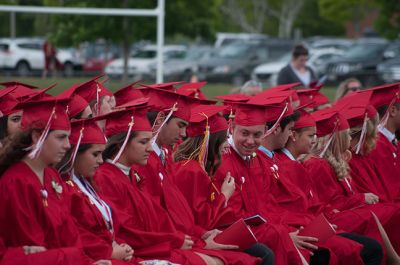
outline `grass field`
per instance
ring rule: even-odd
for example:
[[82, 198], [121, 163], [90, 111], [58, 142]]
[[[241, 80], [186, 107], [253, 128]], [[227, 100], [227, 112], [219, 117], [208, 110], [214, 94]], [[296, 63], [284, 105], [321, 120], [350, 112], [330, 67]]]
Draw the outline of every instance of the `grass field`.
[[[57, 84], [53, 89], [49, 90], [49, 93], [55, 95], [76, 83], [81, 83], [86, 81], [90, 78], [82, 78], [78, 77], [74, 78], [52, 78], [42, 79], [38, 77], [29, 77], [25, 78], [15, 77], [0, 77], [0, 82], [11, 81], [18, 81], [24, 83], [31, 84], [43, 88], [50, 85], [55, 83]], [[205, 86], [202, 90], [208, 98], [212, 99], [214, 96], [228, 94], [235, 87], [230, 84], [210, 83]], [[105, 84], [106, 87], [113, 91], [117, 90], [125, 85], [129, 84], [129, 82], [124, 83], [118, 80], [108, 80]], [[335, 95], [335, 87], [327, 87], [322, 89], [322, 93], [323, 93], [332, 101]]]

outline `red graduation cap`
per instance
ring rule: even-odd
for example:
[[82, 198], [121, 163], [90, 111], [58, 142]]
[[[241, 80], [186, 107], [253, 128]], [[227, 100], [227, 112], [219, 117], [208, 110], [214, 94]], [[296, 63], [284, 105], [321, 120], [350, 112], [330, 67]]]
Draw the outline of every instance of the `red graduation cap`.
[[339, 110], [342, 115], [346, 118], [348, 122], [350, 127], [354, 127], [359, 126], [363, 124], [366, 118], [373, 119], [377, 114], [376, 110], [370, 103], [370, 99], [374, 91], [368, 90], [364, 90], [362, 91], [358, 91], [351, 94], [347, 96], [342, 98], [335, 103], [335, 108]]
[[302, 109], [300, 109], [300, 117], [295, 123], [293, 129], [298, 129], [310, 127], [316, 127], [316, 123], [314, 119], [311, 114], [310, 114], [306, 111]]
[[273, 91], [275, 90], [280, 91], [287, 91], [292, 89], [301, 84], [301, 82], [295, 82], [297, 83], [286, 84], [278, 85], [270, 88], [265, 91]]
[[199, 88], [204, 87], [207, 82], [193, 82], [191, 83], [186, 83], [179, 87], [177, 91], [179, 94], [183, 94], [183, 95], [192, 97], [200, 99], [206, 99], [206, 97]]
[[375, 108], [369, 103], [373, 92], [370, 90], [365, 90], [363, 91], [358, 91], [340, 99], [335, 105], [335, 108], [340, 109], [341, 114], [346, 118], [348, 122], [350, 127], [362, 126], [362, 127], [358, 143], [356, 144], [355, 149], [357, 155], [362, 149], [367, 131], [367, 124], [368, 120], [372, 119], [377, 116], [377, 112]]
[[266, 125], [267, 119], [266, 113], [266, 109], [265, 105], [259, 104], [254, 104], [242, 103], [236, 105], [235, 117], [234, 118], [234, 123], [240, 125], [245, 126]]
[[113, 93], [105, 87], [102, 83], [97, 80], [103, 76], [104, 75], [101, 75], [94, 78], [93, 78], [86, 82], [81, 84], [76, 84], [74, 88], [74, 93], [76, 93], [85, 99], [89, 103], [94, 100], [98, 101], [101, 97], [106, 96], [113, 96]]
[[113, 160], [112, 163], [116, 163], [118, 161], [124, 150], [132, 132], [137, 131], [147, 131], [151, 132], [152, 128], [149, 121], [147, 117], [147, 113], [149, 106], [145, 104], [139, 100], [130, 102], [130, 106], [124, 109], [115, 111], [103, 116], [101, 119], [106, 119], [105, 132], [106, 136], [109, 137], [119, 133], [126, 132], [127, 134], [123, 143], [118, 153]]
[[76, 90], [79, 86], [79, 84], [74, 84], [74, 85], [64, 91], [55, 97], [60, 98], [70, 98], [70, 101], [68, 102], [67, 109], [67, 113], [70, 118], [74, 117], [83, 111], [89, 104], [86, 100], [77, 93], [75, 93]]
[[43, 144], [50, 130], [70, 130], [70, 124], [69, 119], [66, 113], [66, 100], [59, 100], [54, 97], [47, 98], [35, 101], [29, 101], [19, 104], [17, 108], [21, 108], [23, 112], [21, 124], [22, 131], [26, 131], [30, 129], [41, 129], [43, 130], [38, 140], [35, 144], [28, 148], [31, 152], [27, 155], [32, 159], [38, 156], [42, 150]]
[[223, 101], [223, 105], [228, 107], [224, 112], [224, 114], [234, 114], [236, 111], [236, 105], [240, 103], [244, 103], [248, 101], [248, 100], [252, 98], [252, 96], [241, 94], [229, 94], [227, 95], [215, 96], [215, 98]]
[[317, 135], [318, 137], [322, 137], [342, 130], [349, 129], [349, 125], [346, 118], [341, 114], [340, 114], [338, 110], [334, 108], [330, 108], [328, 109], [320, 110], [315, 112], [311, 114], [315, 121], [317, 126]]
[[207, 126], [209, 126], [209, 132], [213, 133], [221, 131], [227, 131], [228, 127], [228, 123], [219, 113], [226, 109], [226, 106], [209, 105], [199, 105], [193, 108], [192, 108], [191, 112], [190, 123], [186, 131], [188, 136], [192, 137], [204, 135]]
[[22, 98], [21, 101], [23, 102], [31, 100], [36, 100], [48, 98], [51, 98], [52, 96], [48, 94], [46, 94], [46, 92], [56, 86], [56, 84], [53, 84], [45, 88], [41, 89], [32, 90], [33, 93], [29, 95], [27, 95], [27, 97]]
[[141, 90], [134, 87], [139, 81], [137, 81], [135, 82], [130, 84], [120, 89], [114, 93], [114, 96], [116, 101], [116, 105], [118, 106], [124, 104], [128, 102], [139, 98], [143, 98], [144, 96], [143, 92]]
[[371, 104], [377, 109], [382, 106], [391, 104], [391, 102], [396, 103], [396, 102], [400, 102], [400, 83], [396, 83], [392, 84], [389, 84], [367, 89], [373, 91], [370, 101]]
[[9, 95], [15, 88], [16, 87], [9, 87], [0, 90], [0, 117], [6, 116], [10, 114], [10, 112], [13, 108], [13, 107], [17, 105], [18, 103], [13, 97]]
[[54, 97], [47, 98], [34, 101], [29, 101], [18, 104], [18, 108], [23, 110], [21, 125], [22, 129], [25, 130], [34, 128], [35, 129], [44, 129], [48, 125], [49, 129], [56, 130], [70, 130], [70, 124], [68, 116], [66, 114], [66, 108], [67, 100], [60, 100]]
[[106, 144], [106, 140], [104, 135], [102, 131], [98, 126], [95, 119], [91, 118], [92, 119], [84, 119], [78, 120], [71, 122], [71, 133], [69, 137], [70, 143], [75, 146], [79, 143], [80, 144]]
[[144, 88], [156, 88], [171, 91], [176, 92], [177, 88], [174, 86], [176, 85], [184, 83], [184, 81], [173, 81], [175, 82], [171, 82], [156, 84], [147, 85], [143, 84], [139, 84]]
[[149, 121], [146, 114], [149, 108], [147, 104], [140, 103], [139, 105], [132, 104], [131, 106], [121, 110], [117, 110], [101, 117], [106, 120], [105, 133], [107, 137], [123, 132], [128, 132], [130, 125], [131, 127], [131, 131], [152, 131]]
[[190, 111], [191, 105], [198, 100], [177, 93], [173, 91], [166, 90], [155, 88], [148, 88], [146, 97], [150, 98], [149, 103], [155, 111], [164, 111], [169, 112], [173, 111], [172, 114], [175, 117], [180, 118], [188, 122], [190, 118]]
[[293, 106], [291, 103], [291, 98], [293, 94], [292, 91], [281, 91], [278, 90], [274, 91], [267, 91], [269, 92], [265, 91], [250, 99], [247, 103], [251, 104], [264, 105], [266, 109], [266, 122], [277, 121], [278, 124], [282, 118], [292, 115], [294, 111]]
[[5, 88], [13, 86], [18, 86], [27, 88], [32, 89], [38, 88], [36, 86], [32, 85], [19, 82], [13, 81], [9, 81], [11, 82], [1, 82], [0, 85], [4, 86]]

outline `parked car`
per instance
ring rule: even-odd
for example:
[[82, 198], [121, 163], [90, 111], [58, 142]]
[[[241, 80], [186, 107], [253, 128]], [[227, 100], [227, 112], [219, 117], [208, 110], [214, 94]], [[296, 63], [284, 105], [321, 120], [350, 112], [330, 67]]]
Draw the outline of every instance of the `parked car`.
[[[279, 71], [289, 63], [291, 59], [291, 52], [286, 53], [286, 54], [276, 61], [260, 65], [256, 67], [253, 71], [252, 75], [252, 79], [256, 80], [262, 83], [267, 86], [275, 86], [277, 83], [277, 78]], [[309, 51], [309, 57], [307, 65], [312, 68], [315, 73], [319, 76], [324, 74], [326, 64], [328, 60], [339, 57], [343, 54], [342, 50], [329, 48], [327, 49], [317, 49]]]
[[354, 43], [354, 41], [352, 40], [340, 38], [319, 37], [313, 37], [315, 38], [310, 38], [306, 41], [306, 45], [311, 49], [315, 50], [316, 49], [323, 49], [332, 48], [341, 50], [345, 50], [351, 47]]
[[386, 40], [380, 39], [369, 39], [359, 41], [350, 48], [339, 58], [333, 59], [327, 64], [326, 71], [328, 81], [336, 83], [351, 77], [355, 77], [361, 81], [366, 88], [380, 84], [382, 81], [379, 76], [377, 70], [377, 65], [386, 59], [384, 53], [387, 48], [388, 48], [389, 44]]
[[[154, 45], [148, 45], [139, 51], [131, 55], [128, 59], [128, 77], [142, 78], [144, 76], [149, 76], [151, 73], [151, 65], [156, 63], [157, 47]], [[164, 60], [167, 60], [175, 58], [183, 58], [186, 52], [186, 47], [181, 45], [164, 45], [163, 52]], [[105, 68], [105, 72], [109, 77], [114, 78], [120, 78], [123, 74], [123, 58], [119, 58], [110, 62]]]
[[83, 43], [80, 47], [81, 54], [84, 59], [83, 70], [83, 74], [91, 75], [95, 75], [103, 72], [107, 64], [113, 60], [120, 58], [122, 53], [120, 47], [111, 43], [107, 43], [102, 40], [100, 40], [93, 43]]
[[377, 66], [377, 70], [380, 78], [381, 79], [386, 83], [400, 82], [400, 57], [396, 57], [396, 58], [391, 59], [382, 63]]
[[280, 57], [292, 48], [292, 42], [285, 40], [269, 39], [266, 41], [250, 41], [242, 42], [240, 41], [226, 46], [216, 51], [212, 58], [200, 62], [198, 68], [198, 75], [199, 79], [211, 82], [230, 82], [236, 85], [240, 85], [250, 78], [253, 69], [262, 63], [274, 60]]
[[[35, 73], [40, 72], [44, 69], [45, 62], [43, 48], [44, 40], [39, 38], [21, 38], [11, 39], [5, 38], [0, 40], [0, 69], [13, 72], [19, 76], [27, 76]], [[61, 48], [57, 50], [57, 58], [60, 63], [65, 75], [70, 76], [74, 75], [74, 73], [82, 68], [82, 60], [80, 59], [76, 50], [72, 48], [63, 49]]]
[[264, 40], [264, 41], [268, 39], [268, 36], [263, 34], [239, 33], [228, 33], [218, 32], [216, 35], [216, 40], [213, 47], [218, 48], [231, 44], [238, 41], [246, 41], [259, 40]]
[[[188, 50], [182, 58], [173, 58], [165, 60], [163, 67], [164, 73], [164, 81], [179, 81], [177, 80], [189, 81], [193, 75], [197, 74], [198, 68], [198, 63], [211, 57], [214, 51], [214, 49], [210, 46], [194, 46], [188, 49]], [[155, 80], [156, 74], [157, 64], [153, 63], [150, 67], [151, 70], [149, 80]]]

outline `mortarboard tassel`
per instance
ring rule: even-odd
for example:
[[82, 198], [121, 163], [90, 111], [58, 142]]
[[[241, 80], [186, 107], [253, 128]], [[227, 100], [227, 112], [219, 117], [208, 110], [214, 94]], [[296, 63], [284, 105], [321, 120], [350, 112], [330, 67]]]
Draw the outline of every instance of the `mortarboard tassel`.
[[55, 106], [54, 106], [50, 116], [44, 129], [36, 144], [24, 149], [26, 151], [32, 150], [31, 151], [28, 155], [29, 158], [31, 159], [35, 159], [39, 154], [42, 149], [44, 141], [46, 139], [50, 129], [51, 123], [52, 120], [55, 114]]
[[390, 103], [387, 109], [378, 126], [378, 128], [382, 128], [386, 127], [387, 122], [389, 117], [389, 111], [391, 107], [395, 104], [396, 100], [396, 98], [399, 98], [400, 96], [398, 91], [395, 95], [395, 96]]
[[367, 130], [367, 123], [369, 119], [367, 114], [366, 112], [364, 119], [362, 128], [360, 138], [358, 142], [355, 147], [356, 148], [355, 153], [358, 154], [360, 153], [361, 149], [364, 144], [366, 134]]
[[98, 83], [96, 81], [96, 87], [97, 85], [96, 92], [96, 98], [95, 113], [96, 111], [95, 116], [99, 116], [100, 114], [100, 105], [101, 107], [100, 99], [100, 94], [101, 90]]
[[[177, 103], [175, 103], [159, 127], [155, 127], [158, 122], [158, 120], [160, 120], [162, 116], [157, 115], [157, 117], [154, 123], [153, 128], [154, 129], [153, 133], [154, 135], [151, 140], [151, 142], [153, 145], [156, 141], [160, 131], [161, 131], [162, 128], [170, 118], [175, 111], [177, 111], [177, 106], [176, 108]], [[161, 113], [163, 112], [159, 112], [159, 114]]]
[[118, 161], [124, 150], [130, 137], [134, 123], [134, 116], [131, 116], [131, 122], [129, 124], [128, 131], [125, 139], [118, 153], [114, 159], [113, 159], [112, 163], [114, 164]]
[[288, 109], [288, 104], [290, 103], [286, 102], [286, 104], [283, 110], [278, 119], [273, 126], [269, 129], [267, 131], [264, 135], [263, 137], [267, 137], [268, 136], [275, 131], [278, 126], [279, 126], [280, 122], [283, 118], [284, 114], [286, 113]]
[[74, 150], [71, 156], [67, 162], [63, 165], [61, 166], [59, 171], [61, 172], [63, 168], [70, 164], [70, 168], [68, 168], [66, 172], [68, 172], [72, 171], [75, 159], [76, 159], [76, 156], [84, 133], [83, 133], [85, 128], [83, 126], [80, 131], [80, 134], [77, 143], [74, 148]]
[[335, 134], [336, 131], [339, 126], [337, 125], [339, 125], [339, 121], [338, 120], [335, 122], [335, 126], [333, 130], [333, 131], [329, 137], [329, 138], [326, 144], [325, 145], [325, 146], [319, 155], [320, 158], [322, 158], [325, 154], [334, 138]]
[[199, 114], [202, 115], [206, 117], [206, 125], [204, 133], [204, 137], [199, 150], [198, 161], [203, 169], [205, 170], [205, 165], [207, 160], [208, 150], [209, 141], [210, 135], [210, 128], [208, 122], [208, 118], [206, 114], [202, 113]]

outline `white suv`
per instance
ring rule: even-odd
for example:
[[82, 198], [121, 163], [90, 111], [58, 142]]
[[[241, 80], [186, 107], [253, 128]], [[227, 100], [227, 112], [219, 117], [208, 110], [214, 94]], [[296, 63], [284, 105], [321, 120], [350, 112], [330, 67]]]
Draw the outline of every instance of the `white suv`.
[[[133, 77], [137, 79], [142, 79], [147, 77], [152, 74], [152, 65], [156, 64], [157, 48], [155, 45], [147, 45], [142, 49], [131, 55], [128, 59], [128, 76]], [[163, 48], [163, 55], [165, 61], [171, 59], [182, 58], [185, 54], [187, 50], [186, 46], [178, 45], [165, 45]], [[106, 65], [105, 72], [109, 77], [114, 78], [118, 78], [122, 76], [124, 71], [123, 66], [123, 58], [119, 58], [114, 60]]]
[[[44, 58], [43, 47], [44, 40], [37, 38], [16, 38], [14, 39], [4, 38], [0, 40], [0, 69], [14, 71], [19, 76], [26, 76], [44, 69], [45, 62]], [[75, 71], [82, 68], [82, 63], [75, 51], [68, 49], [57, 49], [57, 57], [62, 66], [65, 75], [69, 76], [73, 75]]]

